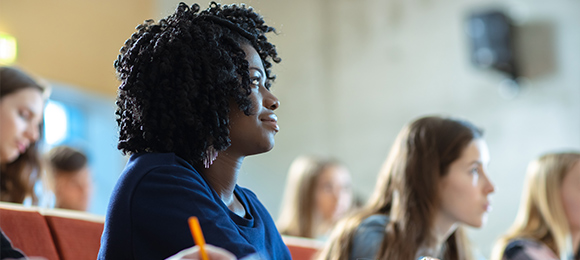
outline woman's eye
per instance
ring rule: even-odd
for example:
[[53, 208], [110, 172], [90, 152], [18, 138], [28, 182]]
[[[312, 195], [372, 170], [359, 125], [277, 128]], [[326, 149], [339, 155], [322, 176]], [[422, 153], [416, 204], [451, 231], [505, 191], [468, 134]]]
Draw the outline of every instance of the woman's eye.
[[322, 186], [322, 190], [326, 193], [331, 193], [333, 190], [333, 186], [330, 184], [327, 183]]
[[30, 113], [29, 113], [25, 111], [19, 111], [19, 116], [25, 120], [29, 120], [30, 118]]
[[472, 174], [479, 174], [479, 172], [478, 168], [473, 168], [471, 171]]
[[260, 84], [260, 78], [256, 77], [255, 78], [251, 78], [251, 84], [255, 86], [259, 86]]

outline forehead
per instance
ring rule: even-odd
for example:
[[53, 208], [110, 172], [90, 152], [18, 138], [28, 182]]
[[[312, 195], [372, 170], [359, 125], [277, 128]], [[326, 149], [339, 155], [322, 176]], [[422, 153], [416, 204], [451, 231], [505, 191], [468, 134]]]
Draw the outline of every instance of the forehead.
[[251, 67], [264, 71], [262, 61], [259, 55], [255, 49], [250, 45], [246, 44], [245, 44], [241, 46], [242, 50], [246, 53], [246, 59], [249, 63], [249, 68], [253, 68]]
[[330, 165], [326, 167], [325, 167], [319, 177], [319, 180], [323, 182], [328, 181], [350, 181], [350, 174], [347, 168], [343, 166], [339, 165]]
[[42, 107], [44, 103], [41, 91], [35, 88], [29, 87], [30, 88], [25, 88], [9, 94], [1, 98], [2, 103], [13, 106], [22, 106], [30, 109], [34, 112], [42, 111]]
[[564, 178], [576, 180], [576, 181], [580, 182], [580, 160], [577, 160], [574, 164], [572, 168], [570, 168], [569, 173], [568, 171], [564, 177]]
[[466, 163], [471, 163], [475, 161], [479, 162], [485, 165], [489, 163], [490, 157], [488, 148], [486, 142], [482, 139], [475, 139], [470, 142], [464, 149], [458, 161], [462, 161]]

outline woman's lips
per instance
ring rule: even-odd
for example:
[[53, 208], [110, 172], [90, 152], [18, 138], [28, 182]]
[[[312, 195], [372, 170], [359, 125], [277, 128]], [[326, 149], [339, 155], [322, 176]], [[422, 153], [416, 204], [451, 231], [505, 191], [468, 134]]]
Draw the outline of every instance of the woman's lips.
[[279, 127], [277, 123], [277, 117], [275, 114], [271, 114], [261, 120], [264, 124], [269, 126], [275, 130], [277, 132], [279, 131]]
[[28, 146], [24, 144], [19, 142], [18, 144], [17, 142], [17, 148], [20, 153], [24, 153], [26, 151], [27, 147]]
[[484, 210], [487, 212], [491, 212], [492, 210], [492, 206], [488, 203], [487, 202], [484, 206]]
[[271, 127], [277, 132], [279, 131], [279, 127], [277, 123], [277, 121], [273, 120], [262, 120], [262, 122], [266, 125], [267, 125]]

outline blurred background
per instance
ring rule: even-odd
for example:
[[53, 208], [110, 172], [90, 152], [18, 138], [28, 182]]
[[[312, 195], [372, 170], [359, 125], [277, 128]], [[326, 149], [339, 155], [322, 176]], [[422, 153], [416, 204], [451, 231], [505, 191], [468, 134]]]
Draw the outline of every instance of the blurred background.
[[[246, 158], [239, 184], [253, 190], [276, 219], [290, 161], [300, 154], [318, 154], [334, 156], [347, 163], [352, 172], [355, 192], [366, 199], [374, 187], [376, 176], [399, 130], [408, 122], [422, 115], [437, 114], [466, 118], [484, 129], [491, 153], [490, 174], [496, 188], [487, 225], [482, 230], [471, 230], [470, 236], [483, 255], [488, 257], [495, 238], [506, 230], [515, 218], [527, 162], [546, 152], [572, 149], [580, 150], [580, 0], [539, 1], [535, 0], [438, 0], [250, 0], [245, 2], [260, 12], [268, 23], [277, 28], [278, 34], [269, 36], [284, 61], [273, 68], [278, 77], [272, 90], [282, 102], [278, 113], [280, 129], [273, 152]], [[44, 151], [60, 143], [82, 148], [88, 154], [96, 189], [88, 211], [105, 215], [109, 196], [127, 159], [116, 149], [115, 97], [118, 84], [113, 67], [118, 51], [137, 25], [149, 17], [157, 20], [172, 13], [179, 1], [169, 0], [81, 1], [63, 0], [1, 0], [0, 5], [0, 57], [3, 63], [18, 66], [50, 82], [53, 88], [45, 119]], [[198, 2], [204, 9], [209, 2]]]

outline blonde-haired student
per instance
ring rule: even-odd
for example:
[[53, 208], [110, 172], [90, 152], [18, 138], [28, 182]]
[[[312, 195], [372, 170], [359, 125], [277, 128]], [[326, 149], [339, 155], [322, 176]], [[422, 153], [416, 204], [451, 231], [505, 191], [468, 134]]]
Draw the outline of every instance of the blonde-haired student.
[[529, 164], [520, 206], [516, 219], [510, 230], [497, 241], [492, 254], [492, 260], [513, 260], [517, 259], [528, 260], [565, 260], [580, 259], [580, 152], [564, 152], [546, 154], [535, 160]]
[[350, 171], [339, 161], [334, 159], [311, 155], [304, 155], [296, 158], [292, 163], [289, 169], [279, 218], [277, 223], [280, 234], [325, 240], [338, 220], [346, 215], [352, 207], [353, 201], [352, 181]]

